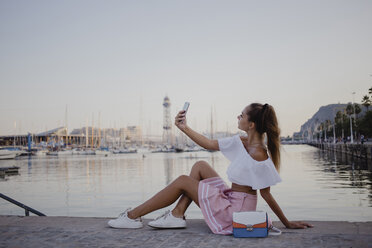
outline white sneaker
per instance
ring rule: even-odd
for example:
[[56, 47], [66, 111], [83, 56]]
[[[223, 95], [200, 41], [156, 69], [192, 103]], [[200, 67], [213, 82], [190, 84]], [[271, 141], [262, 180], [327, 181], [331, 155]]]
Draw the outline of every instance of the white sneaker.
[[132, 229], [141, 228], [144, 226], [140, 217], [136, 219], [130, 219], [127, 215], [128, 211], [132, 209], [130, 208], [127, 209], [127, 210], [119, 215], [117, 219], [110, 220], [108, 223], [109, 226], [113, 228], [127, 228]]
[[186, 222], [184, 218], [180, 218], [174, 217], [170, 211], [171, 210], [167, 210], [162, 216], [160, 216], [154, 220], [149, 222], [148, 224], [150, 227], [157, 228], [186, 228]]
[[269, 235], [276, 236], [283, 234], [281, 233], [283, 232], [279, 229], [273, 226], [272, 226], [270, 227], [269, 228]]

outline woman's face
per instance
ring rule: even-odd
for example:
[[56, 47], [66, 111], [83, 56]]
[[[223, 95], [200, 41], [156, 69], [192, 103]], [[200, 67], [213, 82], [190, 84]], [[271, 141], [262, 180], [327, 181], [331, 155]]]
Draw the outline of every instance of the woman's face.
[[249, 123], [250, 123], [248, 119], [248, 115], [246, 113], [250, 112], [249, 111], [250, 106], [247, 106], [242, 112], [241, 114], [237, 116], [238, 120], [238, 127], [240, 130], [247, 131], [249, 128]]

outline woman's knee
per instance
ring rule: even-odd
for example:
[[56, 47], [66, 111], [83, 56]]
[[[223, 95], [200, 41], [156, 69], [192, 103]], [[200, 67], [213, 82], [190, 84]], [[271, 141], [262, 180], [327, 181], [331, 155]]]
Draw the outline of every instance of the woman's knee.
[[202, 180], [202, 175], [201, 171], [202, 171], [204, 167], [208, 166], [208, 163], [205, 161], [199, 160], [201, 161], [197, 161], [193, 166], [190, 173], [190, 176], [197, 180]]
[[216, 171], [205, 161], [202, 160], [195, 163], [192, 170], [196, 173], [198, 174], [198, 176], [199, 180], [200, 180], [212, 177], [217, 177], [218, 175]]
[[209, 167], [209, 165], [206, 161], [202, 160], [201, 160], [199, 161], [198, 161], [193, 165], [192, 170], [200, 172], [203, 168], [208, 167]]
[[205, 165], [209, 166], [208, 162], [207, 162], [203, 160], [200, 160], [196, 162], [193, 166], [194, 167], [207, 166]]
[[181, 189], [185, 189], [184, 188], [189, 186], [189, 185], [194, 183], [196, 180], [190, 176], [186, 175], [181, 175], [174, 181], [177, 187]]
[[182, 175], [178, 176], [174, 182], [178, 185], [181, 186], [190, 180], [191, 177], [186, 175]]
[[185, 175], [181, 175], [173, 182], [175, 183], [175, 187], [183, 194], [185, 194], [190, 197], [190, 198], [196, 202], [197, 202], [198, 190], [199, 182], [190, 176]]

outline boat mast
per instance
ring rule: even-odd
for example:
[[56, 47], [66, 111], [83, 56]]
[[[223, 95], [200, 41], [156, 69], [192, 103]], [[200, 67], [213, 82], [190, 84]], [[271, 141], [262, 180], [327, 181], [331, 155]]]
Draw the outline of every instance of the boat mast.
[[104, 127], [103, 132], [104, 145], [106, 148], [106, 130]]
[[88, 120], [86, 117], [86, 125], [85, 129], [86, 133], [86, 137], [85, 142], [86, 140], [85, 144], [86, 142], [86, 149], [88, 146], [88, 137], [89, 139], [88, 134]]
[[61, 150], [60, 149], [60, 145], [59, 134], [60, 125], [60, 121], [58, 121], [57, 137], [57, 151]]
[[92, 113], [92, 133], [91, 144], [91, 148], [93, 148], [94, 144], [94, 113]]
[[100, 147], [101, 145], [101, 121], [100, 117], [101, 113], [99, 111], [98, 122], [98, 129], [99, 127], [98, 132], [99, 132], [98, 135], [98, 142], [97, 146]]
[[65, 116], [65, 122], [66, 138], [66, 149], [69, 143], [68, 127], [68, 112], [67, 105], [66, 103]]
[[142, 148], [143, 144], [143, 137], [142, 132], [143, 128], [141, 127], [145, 126], [143, 124], [143, 104], [142, 93], [141, 91], [140, 100], [140, 114], [139, 127], [141, 131], [140, 140], [140, 145]]
[[211, 107], [211, 139], [213, 139], [213, 107]]
[[15, 120], [14, 125], [15, 130], [14, 137], [14, 141], [13, 146], [15, 149], [16, 139], [16, 125], [17, 127], [16, 122]]

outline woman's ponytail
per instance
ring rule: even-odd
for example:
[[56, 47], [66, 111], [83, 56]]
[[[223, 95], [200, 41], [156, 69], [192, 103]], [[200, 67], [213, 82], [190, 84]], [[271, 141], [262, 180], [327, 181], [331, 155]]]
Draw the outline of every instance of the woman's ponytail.
[[254, 122], [258, 133], [262, 134], [266, 133], [267, 137], [267, 146], [272, 160], [278, 172], [279, 171], [280, 165], [280, 131], [277, 120], [276, 114], [274, 109], [271, 105], [267, 104], [262, 105], [258, 103], [254, 103], [249, 106], [251, 106], [250, 110], [248, 114], [250, 121]]
[[277, 170], [279, 171], [280, 165], [280, 131], [277, 120], [276, 114], [272, 106], [269, 105], [266, 111], [265, 112], [265, 123], [264, 121], [265, 129], [264, 127], [267, 137], [267, 146], [274, 164]]

